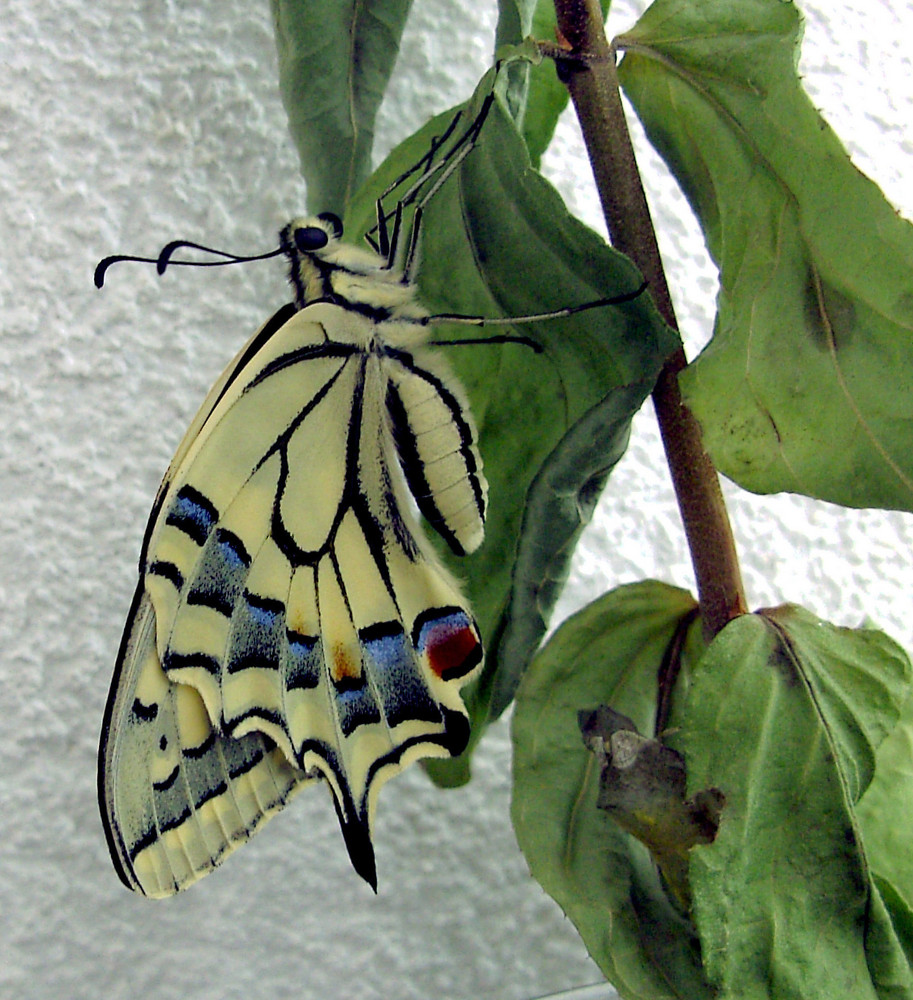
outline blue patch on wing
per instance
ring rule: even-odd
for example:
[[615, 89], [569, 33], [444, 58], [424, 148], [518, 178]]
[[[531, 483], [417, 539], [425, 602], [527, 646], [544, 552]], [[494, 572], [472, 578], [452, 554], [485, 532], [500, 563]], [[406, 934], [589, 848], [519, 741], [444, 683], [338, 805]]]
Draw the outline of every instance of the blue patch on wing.
[[228, 646], [226, 665], [227, 673], [235, 673], [250, 668], [279, 669], [285, 630], [285, 608], [282, 602], [246, 593], [243, 599], [237, 603], [232, 620], [231, 636]]
[[236, 574], [242, 574], [250, 567], [251, 559], [241, 539], [234, 533], [221, 527], [216, 534], [216, 545], [217, 557], [227, 573]]
[[232, 532], [219, 527], [206, 541], [194, 572], [187, 597], [188, 604], [210, 607], [226, 617], [231, 617], [234, 608], [242, 594], [250, 563], [250, 558], [240, 538]]
[[186, 485], [179, 490], [172, 503], [166, 518], [166, 523], [178, 528], [199, 545], [203, 545], [218, 520], [218, 512], [212, 503], [201, 493], [192, 487]]
[[394, 727], [404, 721], [413, 720], [440, 722], [442, 718], [438, 704], [430, 695], [419, 670], [415, 651], [400, 624], [395, 621], [372, 626], [362, 630], [359, 635], [363, 648], [365, 666], [380, 696], [382, 710], [388, 725]]
[[322, 648], [316, 636], [306, 636], [289, 630], [286, 634], [287, 644], [286, 690], [301, 689], [312, 689], [318, 686], [322, 668]]
[[[157, 841], [163, 832], [178, 827], [190, 817], [192, 808], [199, 809], [209, 800], [227, 791], [225, 775], [233, 782], [262, 761], [265, 753], [263, 737], [259, 734], [249, 734], [237, 740], [209, 738], [200, 748], [184, 749], [179, 763], [167, 780], [153, 784], [154, 818], [150, 817], [148, 828], [128, 846], [128, 855], [133, 861], [141, 851]], [[188, 803], [188, 790], [191, 790], [192, 798]]]
[[347, 678], [340, 682], [334, 682], [338, 718], [343, 735], [348, 736], [360, 725], [375, 723], [382, 721], [380, 711], [363, 675], [359, 680]]

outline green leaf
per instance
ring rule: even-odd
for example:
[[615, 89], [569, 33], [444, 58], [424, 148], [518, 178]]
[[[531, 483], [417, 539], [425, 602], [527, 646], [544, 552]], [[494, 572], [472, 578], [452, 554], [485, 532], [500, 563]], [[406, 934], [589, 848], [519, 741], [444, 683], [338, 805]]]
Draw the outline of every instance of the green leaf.
[[877, 750], [875, 774], [859, 805], [858, 818], [864, 832], [869, 863], [880, 878], [889, 882], [908, 910], [913, 909], [913, 783], [913, 697], [909, 697], [905, 704], [899, 724]]
[[[652, 388], [662, 362], [677, 342], [645, 294], [630, 303], [518, 327], [513, 331], [542, 345], [541, 354], [520, 343], [443, 348], [469, 394], [491, 493], [485, 543], [472, 557], [458, 561], [443, 553], [464, 583], [487, 643], [486, 666], [481, 679], [467, 694], [477, 739], [486, 720], [509, 704], [518, 679], [541, 639], [575, 543], [609, 471], [624, 450], [632, 416]], [[423, 216], [420, 285], [423, 301], [434, 312], [491, 317], [527, 315], [590, 302], [636, 289], [642, 281], [633, 264], [569, 214], [554, 189], [529, 166], [522, 140], [508, 116], [496, 101], [476, 147], [430, 201]], [[347, 231], [364, 232], [372, 225], [374, 198], [427, 151], [433, 137], [443, 134], [451, 115], [437, 118], [393, 153], [352, 206]], [[466, 779], [466, 759], [448, 764], [449, 778], [436, 761], [433, 774], [447, 784]], [[467, 327], [436, 327], [434, 339], [466, 338]], [[491, 89], [490, 74], [477, 90], [473, 109]]]
[[855, 814], [856, 803], [871, 778], [877, 747], [896, 723], [912, 676], [910, 662], [892, 642], [874, 631], [835, 628], [794, 606], [736, 618], [719, 634], [695, 668], [685, 704], [679, 704], [677, 745], [686, 753], [689, 792], [712, 785], [721, 789], [727, 800], [715, 843], [692, 849], [690, 871], [694, 919], [699, 932], [706, 973], [724, 997], [764, 1000], [911, 997], [913, 990], [910, 967], [867, 866], [862, 831]]
[[653, 376], [635, 383], [618, 386], [568, 428], [528, 487], [520, 524], [508, 601], [489, 648], [489, 663], [497, 666], [492, 670], [490, 716], [497, 717], [511, 703], [523, 672], [548, 627], [551, 612], [564, 584], [570, 560], [582, 529], [586, 526], [611, 472], [627, 448], [631, 419], [652, 387]]
[[900, 218], [875, 185], [854, 168], [842, 146], [803, 91], [795, 68], [802, 23], [794, 4], [780, 0], [656, 0], [632, 31], [618, 40], [626, 53], [620, 72], [622, 83], [651, 139], [682, 186], [700, 220], [710, 252], [720, 269], [718, 315], [712, 342], [679, 379], [687, 402], [702, 424], [705, 444], [717, 467], [745, 488], [762, 493], [789, 490], [847, 505], [913, 509], [913, 335], [913, 226]]
[[[701, 974], [697, 944], [688, 927], [667, 900], [646, 848], [614, 824], [598, 806], [599, 770], [595, 757], [583, 746], [576, 713], [604, 704], [627, 716], [642, 731], [653, 731], [657, 673], [665, 652], [683, 621], [694, 615], [695, 601], [687, 592], [659, 582], [649, 581], [617, 588], [564, 623], [535, 657], [520, 686], [513, 715], [514, 773], [512, 817], [518, 841], [535, 878], [574, 922], [594, 960], [625, 1000], [700, 1000], [714, 996]], [[689, 650], [700, 643], [700, 624], [694, 625]]]
[[307, 185], [308, 207], [314, 212], [330, 211], [342, 215], [354, 191], [364, 182], [369, 172], [375, 118], [395, 61], [411, 0], [271, 0], [279, 61], [280, 90]]
[[875, 875], [872, 880], [872, 894], [866, 938], [867, 957], [870, 968], [877, 970], [876, 986], [880, 1000], [908, 1000], [913, 992], [911, 984], [911, 968], [913, 964], [913, 913], [894, 890], [891, 884]]
[[850, 801], [857, 802], [870, 783], [875, 770], [876, 750], [896, 727], [912, 676], [910, 663], [904, 651], [885, 634], [873, 628], [850, 629], [834, 627], [793, 604], [762, 611], [766, 621], [779, 630], [783, 644], [798, 659], [825, 726], [840, 737], [834, 741], [834, 749]]

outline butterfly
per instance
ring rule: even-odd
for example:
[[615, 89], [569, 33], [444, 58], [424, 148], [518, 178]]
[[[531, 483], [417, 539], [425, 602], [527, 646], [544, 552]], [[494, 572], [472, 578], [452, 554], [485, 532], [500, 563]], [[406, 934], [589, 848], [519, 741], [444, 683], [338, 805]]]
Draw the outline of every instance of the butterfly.
[[458, 555], [472, 552], [483, 541], [487, 487], [465, 394], [443, 359], [426, 346], [428, 317], [410, 280], [392, 264], [395, 255], [343, 243], [340, 219], [324, 214], [291, 222], [279, 236], [296, 296], [247, 342], [212, 389], [180, 445], [156, 497], [142, 546], [140, 577], [121, 645], [104, 718], [99, 758], [99, 794], [103, 821], [114, 865], [125, 885], [153, 898], [178, 892], [215, 867], [307, 783], [321, 778], [328, 784], [354, 869], [377, 889], [370, 825], [382, 783], [419, 757], [459, 755], [467, 743], [470, 725], [458, 691], [480, 668], [483, 656], [479, 631], [469, 606], [422, 531], [419, 512]]

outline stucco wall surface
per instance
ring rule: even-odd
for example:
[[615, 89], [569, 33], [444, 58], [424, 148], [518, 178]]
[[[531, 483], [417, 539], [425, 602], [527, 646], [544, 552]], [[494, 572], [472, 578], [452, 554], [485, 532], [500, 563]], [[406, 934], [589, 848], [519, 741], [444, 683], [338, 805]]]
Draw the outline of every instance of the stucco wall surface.
[[[266, 0], [44, 0], [5, 0], [0, 21], [0, 911], [0, 996], [28, 1000], [143, 997], [147, 1000], [321, 999], [359, 996], [363, 1000], [521, 1000], [600, 979], [570, 924], [529, 876], [508, 820], [510, 751], [506, 721], [492, 728], [477, 756], [473, 783], [443, 795], [415, 768], [384, 788], [376, 827], [380, 891], [376, 897], [351, 871], [325, 790], [307, 791], [223, 869], [177, 899], [152, 903], [123, 891], [110, 865], [95, 802], [95, 747], [114, 657], [133, 590], [139, 543], [154, 491], [176, 445], [209, 385], [247, 335], [287, 297], [281, 266], [268, 264], [210, 272], [121, 270], [101, 295], [91, 284], [94, 263], [114, 251], [155, 253], [170, 238], [185, 237], [250, 252], [271, 246], [277, 229], [303, 206], [303, 189], [275, 83], [275, 54]], [[794, 599], [838, 623], [856, 625], [868, 615], [913, 649], [913, 518], [890, 512], [851, 512], [794, 497], [756, 498], [727, 487], [753, 607]], [[903, 214], [912, 218], [913, 2], [799, 0], [808, 22], [802, 68], [809, 90], [862, 169], [879, 181]], [[652, 576], [690, 586], [687, 555], [651, 416], [645, 411], [581, 548], [559, 613], [563, 616], [614, 584]], [[481, 4], [417, 0], [395, 81], [378, 123], [379, 155], [432, 114], [465, 97], [489, 61], [494, 13]], [[643, 163], [689, 353], [698, 351], [711, 330], [716, 278], [684, 202], [645, 149]], [[576, 131], [567, 120], [546, 166], [579, 214], [602, 231]], [[629, 0], [612, 12], [616, 31], [631, 23], [642, 4]]]

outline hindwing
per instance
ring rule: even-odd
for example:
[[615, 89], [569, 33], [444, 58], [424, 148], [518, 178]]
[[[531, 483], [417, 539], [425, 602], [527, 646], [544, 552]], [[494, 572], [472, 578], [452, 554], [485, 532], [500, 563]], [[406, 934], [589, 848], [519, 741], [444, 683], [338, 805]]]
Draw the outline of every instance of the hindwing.
[[181, 445], [157, 498], [144, 545], [138, 591], [126, 630], [107, 710], [100, 756], [100, 791], [109, 844], [123, 881], [149, 895], [166, 895], [188, 886], [244, 841], [306, 781], [323, 777], [330, 788], [353, 865], [374, 886], [376, 880], [370, 832], [377, 791], [386, 780], [418, 757], [459, 754], [468, 740], [468, 721], [458, 690], [482, 662], [481, 640], [467, 603], [423, 534], [415, 507], [458, 553], [471, 551], [482, 541], [486, 488], [470, 418], [457, 383], [438, 362], [398, 345], [416, 337], [398, 322], [378, 323], [348, 308], [321, 302], [295, 312], [282, 312], [248, 343], [213, 389]]

